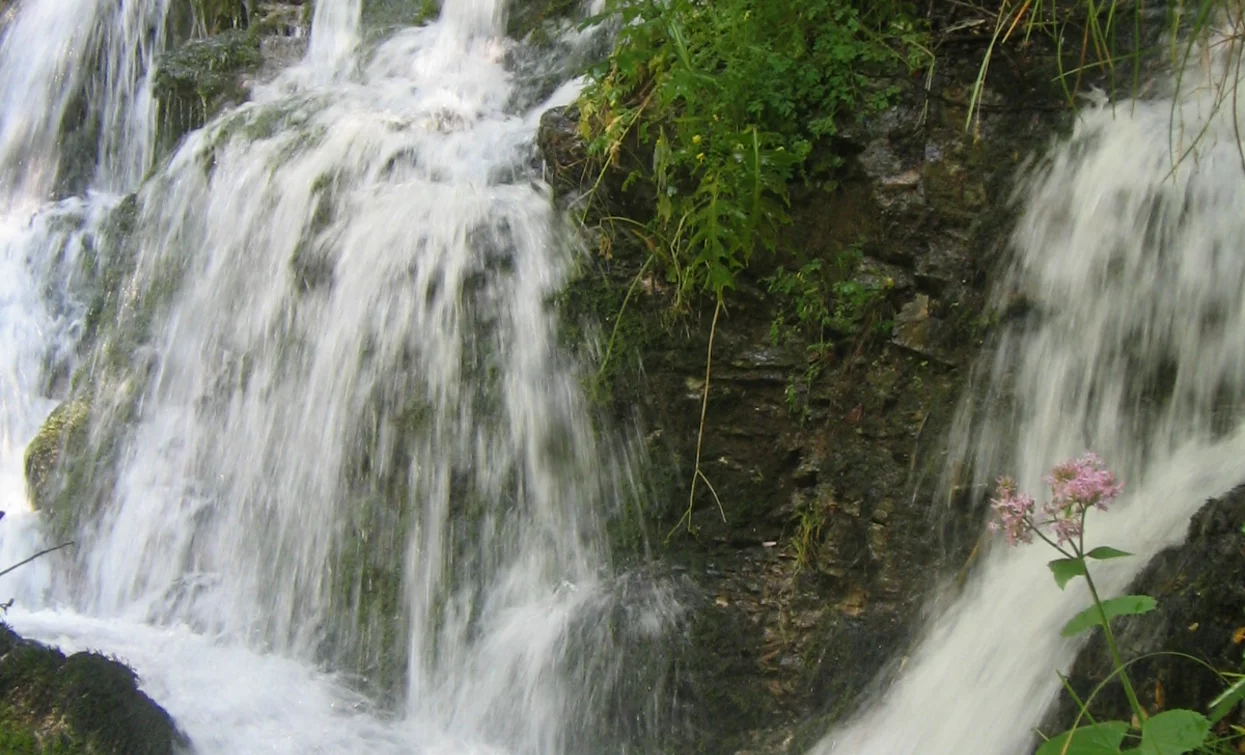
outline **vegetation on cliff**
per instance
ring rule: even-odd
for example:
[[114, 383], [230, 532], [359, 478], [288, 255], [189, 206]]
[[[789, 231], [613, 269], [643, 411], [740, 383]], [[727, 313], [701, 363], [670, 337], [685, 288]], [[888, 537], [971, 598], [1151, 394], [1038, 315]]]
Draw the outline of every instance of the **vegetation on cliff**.
[[632, 219], [605, 216], [606, 223], [620, 223], [641, 238], [675, 287], [680, 305], [695, 293], [710, 292], [720, 299], [756, 250], [775, 251], [781, 227], [790, 222], [788, 184], [794, 180], [830, 181], [839, 162], [831, 143], [842, 122], [885, 105], [894, 90], [871, 79], [870, 74], [896, 58], [913, 67], [922, 59], [921, 32], [905, 3], [832, 0], [762, 2], [741, 0], [704, 4], [686, 0], [645, 0], [617, 5], [621, 27], [613, 54], [592, 73], [592, 83], [579, 101], [580, 128], [589, 156], [605, 169], [620, 168], [626, 173], [624, 187], [651, 199], [644, 218]]

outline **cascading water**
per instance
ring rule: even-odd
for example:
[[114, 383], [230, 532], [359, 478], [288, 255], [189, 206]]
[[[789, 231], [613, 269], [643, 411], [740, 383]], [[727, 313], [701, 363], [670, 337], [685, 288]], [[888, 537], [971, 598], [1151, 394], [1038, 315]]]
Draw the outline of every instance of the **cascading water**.
[[[0, 528], [0, 556], [16, 559], [36, 548], [43, 533], [24, 503], [21, 452], [53, 402], [43, 397], [48, 346], [73, 354], [74, 318], [37, 297], [40, 279], [57, 280], [71, 306], [76, 254], [110, 222], [130, 226], [116, 255], [132, 267], [71, 393], [90, 412], [89, 476], [72, 495], [84, 509], [71, 589], [43, 563], [16, 572], [3, 582], [22, 601], [9, 615], [17, 629], [69, 648], [99, 647], [129, 659], [202, 753], [287, 752], [597, 752], [620, 728], [642, 729], [659, 690], [622, 651], [624, 643], [654, 641], [679, 610], [660, 589], [611, 576], [599, 536], [602, 518], [631, 485], [626, 453], [598, 446], [573, 366], [561, 355], [549, 303], [574, 261], [556, 231], [549, 195], [533, 177], [532, 142], [540, 111], [575, 95], [570, 83], [536, 106], [525, 105], [505, 64], [501, 1], [446, 0], [441, 21], [398, 33], [366, 54], [359, 49], [358, 0], [322, 1], [305, 61], [254, 91], [252, 101], [193, 133], [131, 200], [103, 202], [110, 220], [79, 208], [73, 230], [56, 236], [34, 223], [4, 257], [3, 334], [16, 348], [5, 350], [3, 504], [14, 514]], [[47, 142], [46, 164], [57, 162], [53, 121], [9, 126], [12, 143]], [[105, 122], [151, 124], [148, 98], [133, 94]], [[135, 127], [100, 154], [149, 154], [149, 132]], [[135, 172], [117, 170], [95, 177], [96, 186], [134, 188]], [[357, 689], [405, 706], [384, 721]], [[66, 98], [49, 72], [38, 74], [52, 101]], [[77, 77], [85, 61], [54, 62]], [[26, 10], [5, 42], [15, 46]]]
[[[950, 456], [969, 462], [975, 490], [993, 489], [994, 475], [1013, 474], [1023, 490], [1044, 491], [1042, 476], [1054, 462], [1094, 450], [1127, 482], [1125, 497], [1108, 513], [1093, 512], [1087, 523], [1087, 545], [1110, 544], [1137, 556], [1094, 566], [1100, 592], [1118, 595], [1152, 555], [1182, 540], [1190, 517], [1207, 499], [1223, 494], [1245, 480], [1245, 429], [1238, 411], [1245, 389], [1245, 259], [1239, 244], [1245, 233], [1245, 177], [1228, 84], [1197, 80], [1191, 67], [1179, 93], [1155, 100], [1095, 106], [1082, 115], [1071, 138], [1038, 166], [1020, 194], [1024, 209], [1013, 237], [1015, 261], [1002, 285], [1002, 298], [1022, 297], [1035, 311], [1004, 329], [988, 366], [989, 396], [979, 404], [968, 402], [957, 423]], [[1011, 550], [995, 542], [963, 593], [940, 610], [894, 683], [856, 720], [833, 732], [814, 751], [822, 755], [904, 755], [908, 753], [1010, 755], [1031, 752], [1036, 726], [1061, 689], [1056, 671], [1067, 671], [1080, 644], [1059, 638], [1059, 628], [1090, 601], [1082, 582], [1059, 591], [1044, 564], [1054, 554], [1041, 544]]]

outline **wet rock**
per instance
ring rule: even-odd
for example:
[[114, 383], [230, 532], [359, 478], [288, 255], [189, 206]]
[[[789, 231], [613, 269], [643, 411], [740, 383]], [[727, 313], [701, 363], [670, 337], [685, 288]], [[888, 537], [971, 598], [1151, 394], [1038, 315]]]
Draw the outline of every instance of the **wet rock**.
[[364, 0], [361, 4], [361, 20], [363, 27], [375, 35], [385, 34], [396, 28], [421, 25], [435, 19], [440, 9], [439, 0]]
[[931, 298], [925, 294], [918, 294], [914, 299], [903, 305], [899, 312], [895, 317], [893, 343], [918, 354], [950, 364], [952, 360], [941, 347], [940, 340], [944, 337], [945, 325], [942, 320], [931, 315]]
[[229, 104], [239, 104], [250, 95], [244, 76], [257, 71], [263, 61], [259, 36], [242, 30], [233, 30], [215, 36], [191, 41], [161, 56], [158, 61], [152, 90], [157, 101], [157, 116], [160, 127], [159, 142], [163, 150], [168, 150], [186, 133], [199, 127]]
[[95, 653], [78, 652], [67, 657], [56, 649], [21, 638], [7, 626], [0, 623], [0, 748], [13, 755], [52, 753], [92, 755], [172, 755], [189, 751], [189, 743], [165, 710], [138, 689], [134, 672], [123, 664]]
[[90, 406], [85, 398], [77, 398], [63, 403], [53, 410], [27, 447], [24, 461], [27, 484], [32, 507], [59, 522], [66, 522], [74, 517], [73, 502], [60, 493], [59, 481], [53, 478], [63, 458], [79, 456], [86, 451]]
[[[615, 420], [637, 423], [648, 444], [654, 483], [638, 530], [659, 534], [647, 544], [666, 565], [683, 567], [705, 598], [695, 604], [690, 654], [715, 654], [683, 692], [693, 741], [675, 751], [778, 753], [806, 751], [836, 721], [853, 711], [909, 639], [928, 588], [963, 563], [981, 523], [944, 504], [935, 486], [947, 464], [940, 446], [981, 339], [970, 324], [982, 318], [987, 270], [999, 260], [1010, 220], [1006, 203], [1017, 155], [1046, 140], [1061, 114], [1039, 117], [1020, 111], [1008, 85], [991, 94], [978, 133], [965, 132], [965, 109], [942, 93], [971, 86], [981, 64], [977, 53], [942, 58], [933, 77], [897, 81], [896, 107], [841, 129], [833, 145], [818, 145], [840, 168], [791, 187], [791, 217], [776, 255], [756, 255], [715, 324], [712, 304], [671, 314], [672, 297], [659, 275], [640, 274], [651, 251], [626, 234], [588, 241], [587, 273], [571, 292], [616, 338], [605, 404]], [[576, 112], [547, 113], [539, 136], [548, 177], [564, 202], [582, 197], [599, 177], [587, 174]], [[644, 222], [653, 204], [621, 190], [621, 177], [606, 171], [595, 194], [594, 209]], [[819, 261], [823, 284], [783, 299], [764, 283], [779, 269], [793, 271]], [[835, 326], [807, 327], [794, 316], [797, 297], [815, 319]], [[704, 405], [707, 353], [712, 330], [713, 357]], [[638, 279], [623, 317], [619, 306]], [[699, 482], [685, 522], [693, 477]], [[1036, 85], [1014, 88], [1030, 98]]]
[[557, 195], [565, 202], [566, 197], [582, 191], [587, 169], [587, 156], [584, 141], [579, 132], [579, 109], [573, 105], [565, 108], [552, 108], [541, 115], [537, 139], [537, 144], [544, 161], [548, 180]]
[[521, 39], [541, 31], [544, 26], [573, 16], [580, 10], [581, 4], [578, 0], [532, 0], [528, 2], [516, 3], [512, 7], [508, 16], [506, 30], [507, 36], [516, 39]]

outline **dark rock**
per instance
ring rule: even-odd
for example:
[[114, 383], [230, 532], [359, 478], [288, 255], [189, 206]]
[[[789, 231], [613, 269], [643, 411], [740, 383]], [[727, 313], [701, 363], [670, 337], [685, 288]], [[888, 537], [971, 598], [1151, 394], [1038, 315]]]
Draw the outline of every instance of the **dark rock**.
[[538, 130], [537, 143], [546, 167], [546, 178], [553, 187], [556, 195], [563, 198], [580, 190], [586, 180], [588, 163], [584, 141], [579, 132], [579, 109], [573, 105], [565, 108], [553, 108], [542, 114]]
[[23, 755], [50, 752], [71, 754], [126, 755], [171, 755], [188, 751], [189, 743], [165, 711], [137, 688], [135, 673], [123, 664], [95, 653], [80, 652], [66, 657], [59, 650], [21, 638], [6, 625], [0, 624], [0, 744], [8, 754]]

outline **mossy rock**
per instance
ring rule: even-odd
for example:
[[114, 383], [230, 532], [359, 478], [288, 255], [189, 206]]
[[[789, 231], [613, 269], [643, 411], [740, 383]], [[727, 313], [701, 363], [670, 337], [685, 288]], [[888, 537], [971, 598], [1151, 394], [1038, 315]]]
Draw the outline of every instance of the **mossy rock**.
[[167, 150], [186, 133], [202, 126], [228, 105], [243, 102], [249, 93], [243, 77], [257, 71], [262, 63], [260, 35], [239, 29], [234, 29], [208, 38], [194, 40], [161, 56], [157, 61], [153, 90], [157, 103], [160, 147]]
[[90, 413], [89, 401], [79, 398], [63, 403], [53, 410], [26, 449], [25, 460], [25, 472], [32, 505], [37, 510], [45, 510], [53, 507], [52, 484], [53, 473], [66, 456], [79, 453], [86, 447]]
[[363, 27], [373, 33], [386, 31], [402, 27], [422, 25], [435, 19], [440, 11], [440, 0], [363, 0], [361, 8], [361, 20]]
[[135, 672], [123, 664], [95, 653], [77, 653], [67, 657], [57, 649], [23, 639], [5, 625], [0, 624], [0, 751], [12, 755], [170, 755], [187, 751], [189, 744], [167, 712], [137, 688]]
[[218, 34], [225, 31], [247, 28], [249, 20], [247, 6], [244, 0], [193, 0], [193, 8], [195, 15], [203, 25], [205, 31], [210, 35]]
[[530, 0], [513, 4], [507, 19], [507, 35], [516, 39], [522, 39], [533, 34], [539, 34], [547, 23], [555, 23], [561, 20], [573, 18], [580, 10], [582, 3], [578, 0]]

